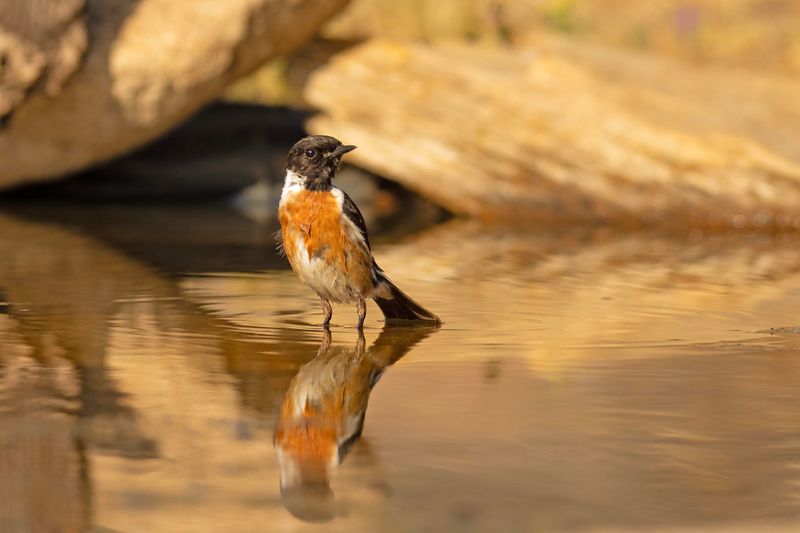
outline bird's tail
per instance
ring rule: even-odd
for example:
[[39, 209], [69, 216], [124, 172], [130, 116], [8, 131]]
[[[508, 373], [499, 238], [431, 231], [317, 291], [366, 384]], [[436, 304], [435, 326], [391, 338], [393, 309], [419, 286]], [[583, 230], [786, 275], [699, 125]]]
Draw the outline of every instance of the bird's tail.
[[387, 278], [381, 274], [380, 279], [381, 288], [380, 295], [375, 295], [374, 299], [384, 315], [387, 322], [407, 320], [429, 322], [429, 323], [440, 324], [441, 320], [434, 314], [423, 307], [412, 299], [397, 287]]

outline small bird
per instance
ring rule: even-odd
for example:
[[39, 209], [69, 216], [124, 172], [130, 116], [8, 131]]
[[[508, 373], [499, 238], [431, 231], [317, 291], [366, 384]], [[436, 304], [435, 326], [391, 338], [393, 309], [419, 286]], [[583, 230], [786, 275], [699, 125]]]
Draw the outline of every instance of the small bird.
[[357, 303], [358, 329], [362, 329], [366, 314], [366, 298], [373, 298], [388, 321], [399, 320], [413, 320], [439, 324], [439, 318], [409, 297], [393, 284], [377, 264], [372, 254], [364, 218], [351, 198], [343, 191], [331, 183], [343, 155], [355, 149], [353, 145], [344, 145], [333, 136], [317, 135], [301, 139], [289, 151], [286, 165], [287, 169], [278, 211], [281, 228], [281, 247], [295, 273], [319, 295], [324, 315], [323, 326], [328, 327], [332, 317], [332, 303]]

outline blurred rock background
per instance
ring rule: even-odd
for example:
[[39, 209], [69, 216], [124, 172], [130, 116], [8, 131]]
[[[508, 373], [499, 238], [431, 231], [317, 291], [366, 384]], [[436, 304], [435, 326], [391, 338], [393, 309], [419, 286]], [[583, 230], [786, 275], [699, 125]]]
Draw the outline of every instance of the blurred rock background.
[[346, 0], [236, 0], [222, 4], [213, 1], [129, 0], [2, 0], [0, 8], [0, 115], [4, 122], [0, 134], [0, 188], [59, 177], [118, 156], [164, 133], [214, 98], [233, 80], [249, 72], [266, 60], [288, 52], [308, 39], [320, 25], [344, 5]]
[[[800, 6], [785, 0], [703, 0], [635, 2], [631, 0], [466, 0], [379, 2], [375, 0], [239, 1], [222, 9], [213, 5], [153, 0], [130, 2], [5, 0], [0, 21], [0, 109], [5, 121], [0, 133], [0, 187], [66, 177], [91, 167], [91, 172], [45, 190], [49, 195], [101, 198], [220, 197], [245, 190], [236, 203], [255, 217], [267, 217], [275, 200], [285, 149], [304, 132], [334, 134], [362, 147], [351, 155], [350, 188], [368, 204], [402, 212], [400, 198], [425, 197], [429, 221], [442, 218], [435, 209], [490, 221], [524, 218], [539, 221], [718, 228], [793, 229], [800, 227], [800, 86], [792, 76], [800, 69]], [[184, 124], [160, 142], [132, 154], [131, 150], [155, 139], [178, 124]], [[237, 104], [217, 104], [187, 121], [187, 117], [217, 97]]]
[[[611, 47], [656, 54], [698, 65], [715, 65], [746, 68], [778, 74], [791, 75], [800, 71], [800, 6], [788, 0], [656, 0], [649, 2], [630, 0], [583, 1], [579, 0], [445, 0], [438, 2], [419, 0], [381, 2], [377, 0], [356, 0], [321, 29], [320, 35], [331, 41], [359, 41], [371, 38], [384, 38], [431, 43], [446, 41], [498, 44], [519, 48], [538, 43], [543, 36], [558, 36], [589, 46]], [[229, 89], [228, 96], [243, 100], [298, 102], [301, 97], [286, 79], [285, 73], [291, 66], [295, 72], [319, 50], [307, 46], [301, 54], [271, 62], [251, 76]]]
[[[727, 521], [795, 511], [790, 446], [798, 412], [790, 400], [798, 353], [769, 340], [738, 342], [761, 328], [796, 338], [797, 235], [800, 213], [800, 4], [786, 0], [103, 0], [0, 0], [0, 341], [0, 421], [0, 530], [147, 530], [216, 528], [225, 518], [249, 528], [265, 515], [285, 522], [271, 450], [273, 414], [293, 374], [317, 350], [317, 302], [274, 252], [274, 215], [287, 147], [306, 132], [331, 133], [359, 146], [336, 179], [364, 210], [381, 264], [408, 290], [445, 315], [450, 325], [421, 357], [448, 362], [449, 401], [483, 406], [486, 388], [452, 376], [457, 359], [486, 363], [487, 383], [500, 373], [519, 381], [489, 413], [505, 413], [499, 422], [466, 424], [446, 406], [430, 425], [436, 438], [455, 427], [476, 431], [454, 445], [485, 440], [485, 426], [511, 436], [521, 427], [518, 407], [554, 402], [552, 382], [567, 382], [567, 410], [533, 410], [536, 432], [558, 418], [573, 420], [593, 446], [605, 449], [603, 410], [585, 408], [599, 398], [628, 418], [632, 397], [653, 407], [654, 452], [645, 462], [655, 468], [652, 499], [635, 500], [644, 478], [631, 468], [631, 493], [617, 493], [619, 475], [596, 469], [597, 493], [626, 513], [634, 502], [666, 501], [664, 520], [683, 520], [694, 505], [699, 525], [715, 512], [728, 512]], [[409, 409], [406, 399], [434, 391], [425, 366], [383, 403], [399, 406], [369, 420], [430, 445], [402, 421], [432, 410]], [[545, 481], [564, 475], [553, 455], [588, 457], [564, 477], [581, 480], [580, 499], [597, 455], [566, 453], [561, 440], [550, 440], [539, 458]], [[582, 377], [565, 371], [574, 359], [639, 358], [643, 373]], [[731, 442], [718, 457], [701, 446], [664, 446], [663, 435], [702, 435], [712, 406], [710, 449]], [[503, 458], [501, 484], [498, 501], [513, 504], [520, 470]], [[685, 400], [686, 417], [666, 419], [657, 392]], [[731, 347], [747, 355], [744, 366], [727, 367], [695, 357], [703, 350], [730, 361]], [[391, 247], [382, 244], [454, 215], [461, 217]], [[670, 502], [662, 490], [665, 473], [674, 472], [680, 496]], [[755, 497], [715, 508], [714, 493]], [[547, 494], [544, 518], [568, 516]], [[427, 518], [415, 497], [405, 516]], [[215, 482], [198, 491], [197, 471]], [[618, 231], [656, 225], [656, 232]], [[152, 459], [165, 458], [155, 479]], [[751, 231], [745, 237], [714, 230]]]

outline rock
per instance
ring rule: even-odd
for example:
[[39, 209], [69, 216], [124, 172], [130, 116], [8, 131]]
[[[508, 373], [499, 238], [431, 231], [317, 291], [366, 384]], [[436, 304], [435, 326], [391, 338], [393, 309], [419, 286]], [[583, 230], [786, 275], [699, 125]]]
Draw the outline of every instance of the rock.
[[26, 1], [4, 0], [0, 6], [0, 73], [0, 119], [8, 114], [24, 100], [27, 92], [38, 82], [42, 83], [44, 93], [51, 96], [57, 95], [64, 83], [78, 67], [87, 45], [87, 31], [85, 18], [82, 13], [85, 6], [85, 0], [43, 1]]
[[311, 76], [304, 97], [322, 112], [309, 122], [310, 131], [329, 134], [360, 147], [349, 156], [350, 161], [403, 184], [456, 213], [488, 219], [599, 222], [703, 226], [768, 227], [800, 227], [800, 86], [795, 81], [715, 68], [698, 69], [664, 59], [550, 40], [522, 49], [464, 45], [430, 45], [374, 40], [345, 52]]
[[207, 106], [157, 140], [126, 155], [63, 180], [30, 186], [5, 194], [7, 198], [45, 197], [81, 201], [183, 200], [216, 199], [232, 195], [257, 182], [283, 183], [286, 153], [296, 140], [306, 135], [303, 124], [308, 114], [290, 109], [216, 102]]
[[220, 93], [227, 84], [271, 58], [290, 51], [310, 38], [322, 23], [344, 6], [347, 0], [232, 0], [222, 3], [212, 0], [35, 0], [0, 0], [0, 115], [5, 122], [0, 131], [0, 188], [57, 177], [117, 156], [161, 134]]

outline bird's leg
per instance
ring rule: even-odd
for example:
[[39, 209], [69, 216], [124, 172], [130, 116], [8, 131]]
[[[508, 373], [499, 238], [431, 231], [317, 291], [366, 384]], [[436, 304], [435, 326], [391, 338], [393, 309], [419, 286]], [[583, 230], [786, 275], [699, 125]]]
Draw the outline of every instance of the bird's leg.
[[366, 343], [364, 334], [362, 329], [358, 329], [358, 338], [356, 344], [356, 348], [355, 352], [357, 361], [363, 357], [365, 350]]
[[363, 297], [359, 297], [357, 304], [358, 321], [357, 326], [358, 331], [363, 330], [363, 326], [366, 316], [367, 309], [365, 300]]
[[324, 328], [328, 328], [332, 317], [332, 306], [329, 300], [321, 296], [320, 297], [320, 303], [321, 303], [324, 315], [323, 326]]

